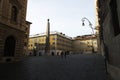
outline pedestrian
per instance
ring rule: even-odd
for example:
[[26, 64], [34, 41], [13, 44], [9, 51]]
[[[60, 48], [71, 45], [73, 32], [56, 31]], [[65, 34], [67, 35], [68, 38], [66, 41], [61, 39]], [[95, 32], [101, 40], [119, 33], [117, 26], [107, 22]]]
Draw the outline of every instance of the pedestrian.
[[41, 52], [39, 52], [39, 56], [41, 56]]
[[54, 52], [52, 52], [52, 56], [54, 56]]
[[63, 58], [63, 54], [65, 53], [61, 52], [61, 58]]
[[66, 59], [67, 52], [66, 53], [65, 51], [64, 56]]
[[30, 52], [29, 55], [30, 56], [33, 54]]

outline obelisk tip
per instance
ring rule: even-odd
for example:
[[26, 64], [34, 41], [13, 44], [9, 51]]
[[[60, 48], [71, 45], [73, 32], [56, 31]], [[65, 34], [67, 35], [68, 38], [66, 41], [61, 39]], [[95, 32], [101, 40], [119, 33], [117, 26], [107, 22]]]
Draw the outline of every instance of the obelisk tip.
[[49, 19], [48, 20], [49, 22]]

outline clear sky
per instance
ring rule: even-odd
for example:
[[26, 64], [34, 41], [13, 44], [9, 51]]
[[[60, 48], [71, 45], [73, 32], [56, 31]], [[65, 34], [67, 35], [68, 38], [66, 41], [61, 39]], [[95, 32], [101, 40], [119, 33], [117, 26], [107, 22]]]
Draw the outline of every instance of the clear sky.
[[30, 35], [32, 34], [36, 34], [46, 32], [47, 19], [49, 18], [50, 20], [50, 30], [52, 31], [56, 31], [61, 32], [67, 35], [68, 36], [73, 37], [81, 35], [90, 34], [92, 33], [92, 31], [87, 20], [85, 20], [85, 26], [82, 26], [82, 21], [80, 20], [84, 17], [88, 18], [89, 20], [93, 25], [94, 28], [95, 24], [95, 0], [28, 0], [27, 16], [27, 20], [31, 22], [32, 22], [32, 24], [30, 30]]

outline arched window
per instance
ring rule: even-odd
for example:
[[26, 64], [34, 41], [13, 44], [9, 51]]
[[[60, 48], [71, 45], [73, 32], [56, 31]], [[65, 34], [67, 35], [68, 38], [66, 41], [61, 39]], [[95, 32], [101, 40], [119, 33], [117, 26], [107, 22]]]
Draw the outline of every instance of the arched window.
[[16, 22], [17, 20], [18, 11], [16, 6], [13, 6], [12, 8], [11, 19]]
[[1, 7], [1, 0], [0, 1], [0, 9]]

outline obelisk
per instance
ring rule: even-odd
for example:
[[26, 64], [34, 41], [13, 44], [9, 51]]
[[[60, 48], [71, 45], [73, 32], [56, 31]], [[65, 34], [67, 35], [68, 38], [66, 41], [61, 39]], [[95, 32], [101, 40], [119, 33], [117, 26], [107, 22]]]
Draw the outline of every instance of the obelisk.
[[49, 19], [47, 19], [47, 23], [46, 36], [46, 40], [45, 51], [45, 55], [50, 55], [50, 24]]

